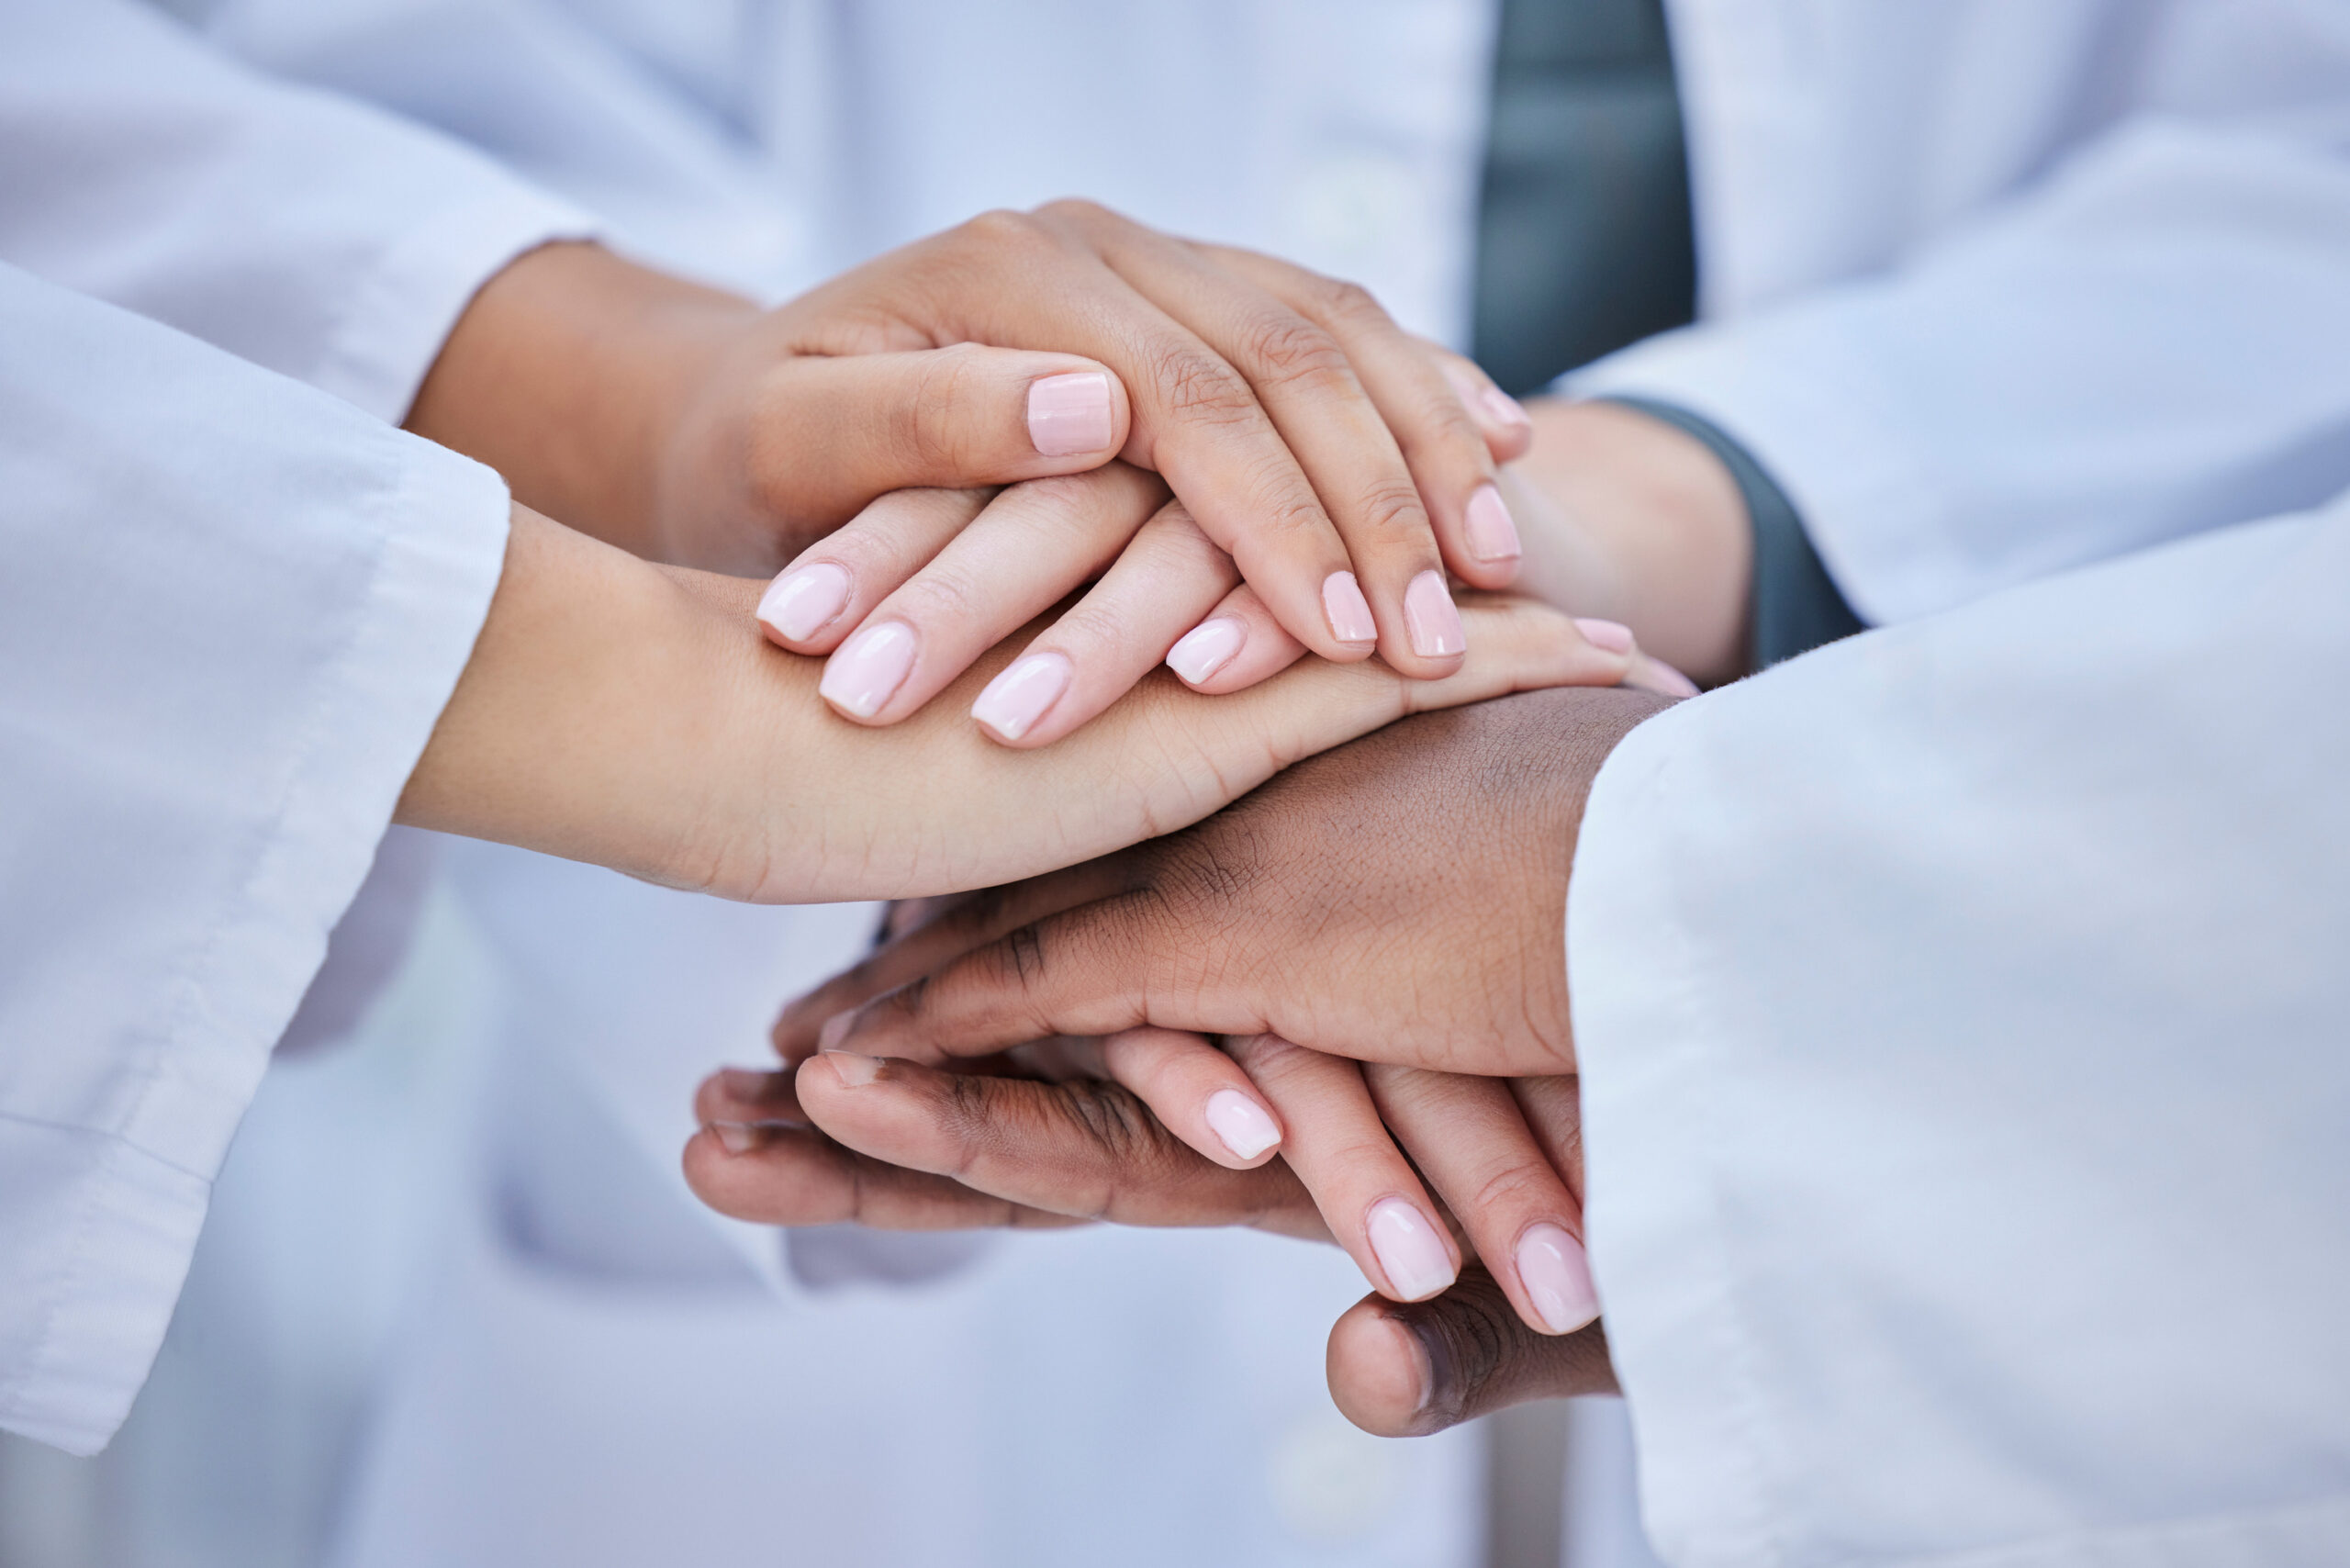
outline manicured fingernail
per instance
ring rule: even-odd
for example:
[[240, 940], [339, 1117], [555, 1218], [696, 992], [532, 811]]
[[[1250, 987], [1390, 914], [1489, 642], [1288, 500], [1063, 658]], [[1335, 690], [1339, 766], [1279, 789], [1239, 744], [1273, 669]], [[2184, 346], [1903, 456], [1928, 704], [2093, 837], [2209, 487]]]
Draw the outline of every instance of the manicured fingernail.
[[825, 562], [788, 570], [776, 577], [760, 599], [755, 617], [788, 642], [802, 641], [828, 625], [840, 615], [850, 599], [852, 579], [843, 567]]
[[1340, 570], [1326, 577], [1321, 591], [1326, 620], [1334, 637], [1342, 644], [1371, 644], [1377, 641], [1377, 628], [1370, 608], [1352, 572]]
[[819, 686], [820, 696], [857, 718], [869, 718], [888, 701], [909, 674], [917, 650], [915, 632], [903, 622], [893, 621], [862, 628], [830, 656]]
[[844, 1012], [830, 1016], [821, 1028], [818, 1038], [819, 1052], [830, 1052], [837, 1048], [841, 1041], [846, 1037], [854, 1025], [856, 1015], [854, 1012]]
[[1165, 663], [1187, 682], [1196, 685], [1204, 682], [1232, 660], [1246, 641], [1246, 622], [1235, 617], [1217, 617], [1199, 625], [1178, 641], [1167, 655]]
[[1067, 655], [1058, 653], [1025, 655], [1002, 671], [984, 689], [970, 709], [972, 717], [1007, 740], [1017, 740], [1026, 734], [1068, 689], [1074, 667]]
[[1499, 424], [1511, 427], [1530, 427], [1530, 419], [1523, 407], [1516, 399], [1497, 387], [1488, 386], [1482, 391], [1479, 400], [1490, 419]]
[[1464, 519], [1464, 541], [1469, 555], [1481, 562], [1498, 564], [1517, 559], [1522, 554], [1522, 543], [1510, 512], [1495, 486], [1488, 482], [1473, 492], [1466, 506]]
[[1441, 574], [1430, 569], [1416, 577], [1408, 586], [1404, 597], [1405, 621], [1410, 642], [1416, 655], [1431, 658], [1460, 654], [1465, 650], [1465, 634], [1460, 616]]
[[1600, 1315], [1584, 1246], [1558, 1225], [1544, 1223], [1530, 1226], [1518, 1243], [1516, 1259], [1520, 1280], [1544, 1326], [1552, 1333], [1566, 1333], [1587, 1325]]
[[1223, 1089], [1212, 1095], [1204, 1107], [1204, 1116], [1212, 1131], [1236, 1158], [1252, 1159], [1281, 1141], [1280, 1129], [1269, 1114], [1250, 1097], [1233, 1089]]
[[1027, 424], [1035, 451], [1046, 456], [1062, 456], [1103, 451], [1110, 445], [1113, 433], [1113, 408], [1108, 376], [1102, 373], [1075, 373], [1040, 378], [1030, 385], [1027, 405]]
[[708, 1125], [728, 1154], [737, 1156], [752, 1152], [770, 1142], [774, 1129], [768, 1125], [728, 1122], [714, 1122]]
[[1453, 1262], [1432, 1222], [1418, 1207], [1400, 1196], [1380, 1200], [1369, 1212], [1368, 1227], [1371, 1247], [1392, 1287], [1404, 1300], [1416, 1301], [1432, 1296], [1449, 1287], [1458, 1276]]
[[1700, 695], [1700, 688], [1684, 674], [1675, 667], [1651, 657], [1644, 657], [1642, 661], [1650, 684], [1662, 694], [1685, 699]]
[[879, 1073], [883, 1064], [882, 1058], [834, 1049], [828, 1049], [822, 1054], [844, 1087], [854, 1088], [870, 1084]]
[[1575, 618], [1574, 624], [1587, 642], [1602, 650], [1620, 654], [1628, 654], [1634, 649], [1635, 640], [1630, 629], [1621, 623], [1597, 618]]

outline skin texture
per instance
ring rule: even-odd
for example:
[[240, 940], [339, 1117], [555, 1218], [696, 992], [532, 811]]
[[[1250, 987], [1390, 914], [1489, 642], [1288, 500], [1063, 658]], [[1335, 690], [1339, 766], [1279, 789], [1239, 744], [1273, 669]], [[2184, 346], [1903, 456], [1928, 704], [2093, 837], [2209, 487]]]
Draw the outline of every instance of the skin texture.
[[[1038, 752], [1013, 752], [989, 743], [951, 707], [882, 732], [843, 723], [813, 698], [818, 666], [767, 644], [750, 619], [755, 584], [646, 563], [518, 508], [503, 577], [471, 658], [403, 794], [398, 820], [606, 865], [654, 881], [764, 902], [923, 895], [987, 885], [1094, 857], [1198, 820], [1300, 758], [1432, 705], [1470, 701], [1561, 680], [1620, 680], [1628, 661], [1584, 643], [1558, 613], [1516, 600], [1470, 609], [1483, 643], [1453, 678], [1407, 681], [1378, 662], [1345, 666], [1310, 660], [1241, 695], [1203, 699], [1169, 678], [1151, 679], [1068, 744]], [[965, 676], [966, 692], [992, 674], [998, 653]]]
[[1628, 730], [1668, 702], [1647, 693], [1614, 689], [1533, 694], [1403, 723], [1292, 772], [1193, 830], [995, 894], [909, 938], [784, 1010], [775, 1041], [788, 1062], [824, 1047], [919, 1060], [982, 1054], [1049, 1035], [1102, 1036], [1144, 1025], [1233, 1036], [1271, 1033], [1315, 1049], [1363, 1060], [1487, 1074], [1571, 1072], [1574, 1067], [1561, 958], [1565, 890], [1583, 803], [1601, 761]]

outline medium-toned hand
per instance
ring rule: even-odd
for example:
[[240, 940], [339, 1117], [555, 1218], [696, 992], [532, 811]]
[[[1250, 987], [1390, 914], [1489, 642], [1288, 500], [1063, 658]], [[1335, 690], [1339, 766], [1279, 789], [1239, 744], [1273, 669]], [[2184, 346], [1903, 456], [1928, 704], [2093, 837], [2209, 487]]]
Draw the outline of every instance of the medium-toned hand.
[[1583, 801], [1601, 763], [1621, 737], [1668, 700], [1639, 691], [1606, 689], [1537, 693], [1409, 721], [1295, 768], [1196, 828], [1094, 863], [999, 890], [908, 936], [785, 1010], [775, 1040], [788, 1062], [823, 1047], [927, 1061], [990, 1052], [1050, 1035], [1104, 1036], [1144, 1025], [1230, 1036], [1276, 1035], [1322, 1052], [1365, 1060], [1492, 1075], [1573, 1071], [1562, 936], [1567, 882]]

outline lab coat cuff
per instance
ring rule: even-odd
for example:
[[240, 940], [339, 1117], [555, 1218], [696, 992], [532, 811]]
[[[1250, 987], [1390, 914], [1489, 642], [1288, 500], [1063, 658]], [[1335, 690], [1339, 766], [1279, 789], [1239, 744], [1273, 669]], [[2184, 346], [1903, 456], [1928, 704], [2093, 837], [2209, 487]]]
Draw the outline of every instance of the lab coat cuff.
[[[124, 1420], [159, 1351], [205, 1216], [210, 1182], [108, 1134], [0, 1116], [0, 1172], [6, 1172], [14, 1222], [7, 1238], [13, 1284], [39, 1297], [37, 1337], [0, 1387], [0, 1427], [84, 1457], [101, 1450]], [[21, 1302], [9, 1316], [29, 1319]]]
[[342, 323], [324, 346], [313, 384], [394, 424], [401, 423], [447, 338], [480, 287], [518, 257], [546, 243], [595, 238], [599, 225], [581, 209], [517, 184], [502, 187], [443, 209], [416, 226], [388, 250], [353, 290]]
[[218, 929], [200, 986], [208, 1002], [185, 1017], [123, 1134], [138, 1146], [208, 1181], [258, 1086], [271, 1051], [323, 960], [327, 938], [364, 880], [402, 791], [468, 659], [501, 574], [511, 501], [495, 472], [420, 438], [386, 431], [396, 467], [382, 493], [376, 567], [314, 709], [305, 754], [243, 888], [240, 914]]
[[1677, 813], [1706, 809], [1704, 790], [1687, 786], [1689, 752], [1704, 741], [1705, 704], [1684, 704], [1641, 723], [1621, 743], [1596, 777], [1579, 833], [1568, 899], [1566, 948], [1583, 1120], [1587, 1239], [1613, 1362], [1628, 1400], [1637, 1443], [1644, 1523], [1663, 1558], [1687, 1568], [1775, 1561], [1764, 1485], [1760, 1405], [1746, 1371], [1752, 1351], [1741, 1322], [1716, 1166], [1724, 1076], [1702, 1018], [1704, 966], [1680, 907], [1683, 885], [1674, 828]]
[[1946, 586], [1936, 553], [1897, 545], [1944, 537], [1947, 522], [1924, 455], [1888, 412], [1897, 405], [1863, 354], [1841, 353], [1841, 334], [1807, 324], [1807, 306], [1750, 323], [1695, 326], [1657, 336], [1562, 378], [1558, 389], [1569, 396], [1653, 400], [1686, 409], [1731, 435], [1784, 489], [1836, 589], [1867, 624], [1882, 624], [1944, 607]]

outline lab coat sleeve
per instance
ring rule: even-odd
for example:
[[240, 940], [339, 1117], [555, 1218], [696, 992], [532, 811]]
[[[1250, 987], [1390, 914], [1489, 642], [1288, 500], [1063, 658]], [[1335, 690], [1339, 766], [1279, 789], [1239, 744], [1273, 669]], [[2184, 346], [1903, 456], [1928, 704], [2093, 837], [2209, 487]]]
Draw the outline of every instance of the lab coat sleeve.
[[0, 1426], [81, 1453], [99, 1449], [124, 1417], [162, 1338], [226, 1146], [389, 821], [397, 798], [464, 664], [501, 570], [509, 498], [494, 473], [351, 408], [151, 322], [0, 266], [0, 470], [8, 479], [0, 511]]
[[1633, 732], [1603, 767], [1588, 803], [1568, 897], [1569, 971], [1586, 1121], [1590, 1239], [1614, 1357], [1630, 1402], [1651, 1533], [1674, 1565], [2336, 1564], [2350, 1540], [2350, 823], [2342, 810], [2350, 742], [2340, 695], [2350, 681], [2350, 497], [2324, 510], [2216, 532], [1841, 643], [1664, 712]]
[[2034, 577], [2210, 529], [2317, 504], [2350, 480], [2350, 101], [2265, 121], [2140, 117], [2089, 143], [2023, 195], [1916, 252], [1898, 269], [1650, 340], [1568, 379], [1571, 392], [1646, 396], [1693, 409], [1732, 433], [1785, 487], [1831, 576], [1862, 618], [1878, 625], [1929, 613]]
[[0, 8], [0, 260], [166, 323], [244, 358], [336, 394], [387, 421], [399, 422], [451, 328], [479, 286], [518, 254], [551, 239], [589, 234], [591, 219], [453, 140], [371, 107], [271, 80], [234, 62], [158, 11], [129, 0], [17, 0]]

